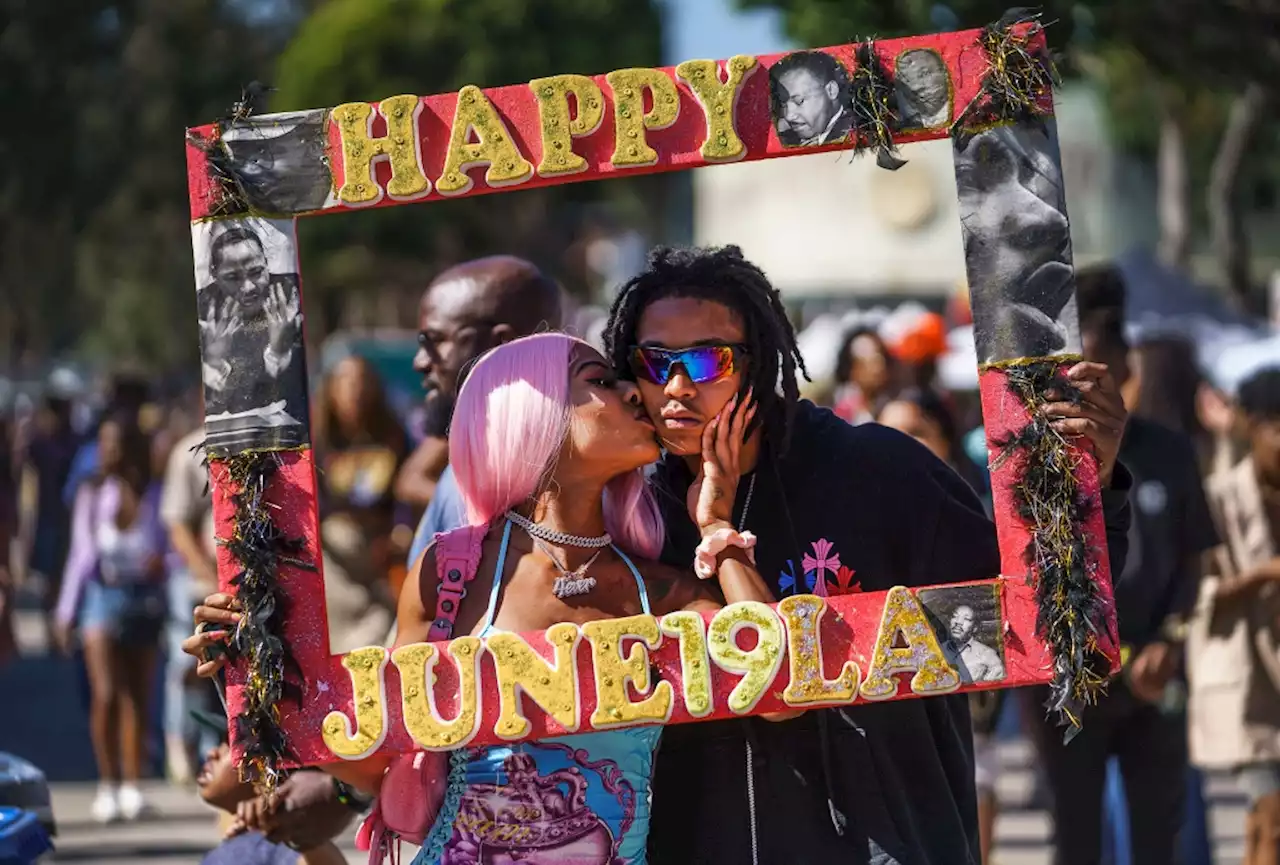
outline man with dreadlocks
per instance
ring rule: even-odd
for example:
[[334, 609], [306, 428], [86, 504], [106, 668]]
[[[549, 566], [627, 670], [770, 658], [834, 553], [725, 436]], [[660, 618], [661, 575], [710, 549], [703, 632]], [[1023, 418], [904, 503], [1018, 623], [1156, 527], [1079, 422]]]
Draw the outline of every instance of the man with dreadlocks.
[[[966, 483], [914, 439], [872, 423], [854, 427], [799, 397], [797, 376], [806, 372], [778, 292], [737, 247], [686, 250], [656, 249], [646, 270], [625, 285], [615, 301], [605, 333], [608, 356], [621, 374], [635, 378], [667, 451], [653, 474], [667, 529], [666, 561], [688, 567], [700, 538], [687, 509], [703, 428], [732, 396], [754, 393], [759, 421], [746, 435], [734, 525], [757, 534], [756, 561], [777, 597], [823, 589], [829, 594], [984, 579], [1000, 573], [1000, 558], [993, 527]], [[979, 857], [972, 738], [964, 695], [810, 711], [795, 720], [770, 725], [747, 719], [668, 727], [656, 764], [649, 845], [651, 864], [750, 863], [754, 865], [976, 863]], [[1126, 548], [1128, 474], [1115, 463], [1125, 410], [1104, 366], [1084, 363], [1070, 372], [1084, 394], [1081, 405], [1049, 404], [1060, 432], [1087, 436], [1098, 455], [1113, 571], [1119, 574]]]

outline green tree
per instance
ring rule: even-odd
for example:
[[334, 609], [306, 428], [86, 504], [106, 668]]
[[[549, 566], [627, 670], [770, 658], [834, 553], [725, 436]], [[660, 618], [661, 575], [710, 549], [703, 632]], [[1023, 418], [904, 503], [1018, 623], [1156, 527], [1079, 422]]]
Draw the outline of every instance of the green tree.
[[[656, 5], [646, 0], [331, 0], [315, 7], [281, 57], [276, 72], [273, 108], [281, 110], [326, 107], [348, 101], [368, 101], [402, 93], [425, 95], [455, 91], [467, 83], [485, 87], [526, 82], [535, 77], [559, 73], [595, 74], [629, 66], [653, 66], [661, 61], [661, 19]], [[569, 234], [564, 218], [589, 203], [606, 200], [642, 222], [660, 212], [661, 181], [653, 177], [599, 184], [578, 184], [446, 202], [441, 201], [303, 221], [301, 243], [307, 293], [332, 318], [342, 307], [340, 291], [369, 287], [370, 282], [402, 281], [402, 291], [415, 295], [429, 275], [441, 266], [479, 254], [504, 252], [526, 256], [556, 271]]]
[[183, 141], [184, 129], [224, 114], [243, 83], [261, 75], [274, 50], [269, 26], [248, 26], [231, 0], [83, 0], [72, 5], [0, 0], [0, 108], [8, 118], [27, 118], [26, 124], [7, 124], [0, 138], [0, 245], [0, 339], [9, 349], [11, 365], [27, 353], [40, 356], [77, 347], [95, 359], [193, 368], [198, 351]]
[[[1259, 141], [1275, 141], [1277, 125], [1268, 113], [1280, 75], [1280, 1], [1266, 0], [1050, 0], [1036, 6], [1051, 25], [1046, 31], [1051, 47], [1063, 53], [1066, 71], [1085, 74], [1103, 85], [1117, 142], [1155, 162], [1158, 178], [1157, 214], [1161, 225], [1160, 255], [1173, 266], [1187, 266], [1194, 223], [1193, 190], [1201, 190], [1213, 245], [1228, 289], [1243, 303], [1255, 298], [1248, 268], [1248, 247], [1241, 220], [1241, 187], [1264, 176], [1270, 181], [1280, 175], [1274, 161], [1260, 157]], [[982, 25], [999, 19], [1011, 3], [986, 0], [879, 2], [875, 0], [737, 0], [741, 8], [772, 7], [782, 11], [790, 37], [811, 47], [856, 38], [902, 36]]]

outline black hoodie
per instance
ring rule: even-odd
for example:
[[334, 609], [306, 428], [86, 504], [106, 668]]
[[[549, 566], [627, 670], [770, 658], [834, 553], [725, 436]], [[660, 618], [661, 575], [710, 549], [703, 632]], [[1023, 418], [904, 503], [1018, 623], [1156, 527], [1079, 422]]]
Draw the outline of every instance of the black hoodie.
[[[975, 865], [979, 863], [972, 735], [966, 696], [954, 695], [811, 711], [793, 721], [774, 723], [755, 718], [670, 726], [664, 732], [656, 763], [649, 840], [650, 865]], [[798, 406], [789, 453], [779, 459], [762, 449], [745, 526], [759, 537], [756, 553], [759, 569], [779, 599], [793, 591], [805, 555], [816, 555], [815, 541], [826, 540], [864, 592], [967, 581], [998, 576], [1001, 564], [994, 528], [968, 484], [912, 438], [876, 424], [851, 426], [826, 410], [804, 401]], [[653, 475], [668, 532], [663, 559], [676, 566], [689, 567], [700, 536], [686, 511], [685, 498], [692, 476], [683, 460], [666, 455]], [[1102, 494], [1112, 572], [1121, 574], [1126, 549], [1128, 472], [1117, 466], [1111, 489]], [[734, 518], [739, 521], [751, 482], [749, 475], [740, 482]]]

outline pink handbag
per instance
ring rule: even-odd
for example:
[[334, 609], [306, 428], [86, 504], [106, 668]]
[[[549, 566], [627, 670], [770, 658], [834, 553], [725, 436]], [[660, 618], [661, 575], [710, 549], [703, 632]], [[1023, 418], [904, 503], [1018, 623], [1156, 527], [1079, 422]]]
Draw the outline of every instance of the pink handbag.
[[[449, 770], [449, 753], [418, 751], [396, 756], [385, 773], [372, 811], [356, 834], [356, 848], [370, 853], [369, 865], [390, 861], [394, 865], [399, 861], [399, 840], [404, 839], [421, 846], [435, 822], [446, 792]], [[429, 643], [451, 639], [458, 610], [468, 584], [476, 574], [488, 526], [465, 526], [436, 536], [434, 547], [439, 580], [436, 615], [427, 637]]]

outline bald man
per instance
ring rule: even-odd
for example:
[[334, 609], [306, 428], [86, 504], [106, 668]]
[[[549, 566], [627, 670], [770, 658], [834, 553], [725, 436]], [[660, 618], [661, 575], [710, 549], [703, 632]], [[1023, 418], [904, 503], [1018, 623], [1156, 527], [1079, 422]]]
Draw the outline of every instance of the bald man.
[[414, 360], [414, 369], [423, 376], [427, 392], [428, 422], [427, 437], [401, 469], [395, 488], [400, 501], [429, 505], [416, 533], [409, 555], [410, 569], [437, 532], [461, 525], [464, 515], [452, 472], [447, 469], [447, 432], [458, 387], [466, 366], [490, 348], [533, 333], [561, 328], [563, 309], [561, 287], [526, 260], [508, 256], [493, 256], [463, 263], [441, 273], [425, 290], [419, 308], [419, 349]]

